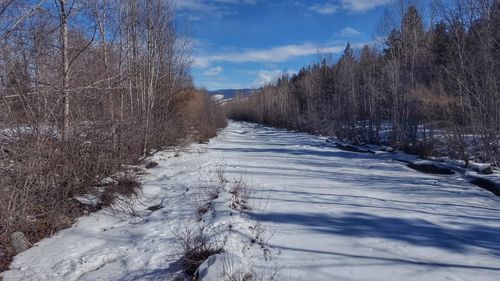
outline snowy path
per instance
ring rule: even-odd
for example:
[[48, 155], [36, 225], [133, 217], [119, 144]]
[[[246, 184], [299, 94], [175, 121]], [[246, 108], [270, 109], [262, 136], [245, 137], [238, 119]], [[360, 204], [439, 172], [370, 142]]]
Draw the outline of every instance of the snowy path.
[[[175, 228], [192, 219], [200, 200], [199, 189], [217, 184], [216, 170], [222, 167], [228, 179], [244, 178], [253, 191], [250, 195], [253, 209], [246, 214], [229, 209], [230, 196], [222, 195], [213, 206], [212, 215], [203, 219], [212, 226], [231, 225], [233, 233], [226, 250], [239, 258], [230, 267], [245, 263], [246, 270], [251, 267], [255, 276], [277, 273], [280, 280], [500, 280], [500, 199], [456, 176], [434, 176], [417, 172], [380, 154], [374, 155], [341, 151], [327, 144], [324, 139], [301, 133], [292, 133], [250, 124], [232, 122], [221, 134], [207, 145], [195, 146], [178, 157], [163, 152], [154, 157], [160, 164], [145, 179], [142, 203], [148, 207], [167, 197], [167, 208], [151, 213], [138, 203], [138, 216], [108, 216], [109, 210], [81, 219], [75, 227], [64, 231], [16, 257], [11, 270], [4, 275], [6, 280], [169, 280], [178, 269], [176, 258]], [[248, 227], [254, 227], [262, 222], [263, 235], [270, 247], [259, 248], [252, 240]]]

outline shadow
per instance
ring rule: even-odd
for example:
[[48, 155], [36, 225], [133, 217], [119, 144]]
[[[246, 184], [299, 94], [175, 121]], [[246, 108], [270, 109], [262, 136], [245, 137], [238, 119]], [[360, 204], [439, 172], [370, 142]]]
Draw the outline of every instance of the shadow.
[[346, 203], [335, 201], [328, 201], [328, 199], [324, 199], [319, 198], [315, 200], [282, 199], [286, 197], [280, 199], [255, 197], [250, 196], [249, 199], [256, 200], [265, 200], [296, 203], [302, 204], [321, 205], [327, 205], [344, 206], [352, 208], [361, 209], [377, 209], [387, 211], [391, 210], [393, 211], [402, 212], [400, 211], [419, 214], [432, 215], [444, 217], [448, 217], [452, 219], [466, 219], [470, 220], [494, 222], [500, 222], [500, 218], [494, 217], [487, 217], [471, 216], [460, 214], [455, 213], [457, 212], [451, 212], [450, 214], [433, 212], [415, 208], [412, 208], [412, 206], [405, 207], [393, 206], [383, 206], [385, 205], [378, 206], [374, 204]]
[[359, 154], [355, 152], [350, 152], [342, 151], [337, 149], [321, 150], [298, 148], [295, 147], [291, 148], [245, 148], [241, 147], [239, 148], [210, 148], [213, 150], [222, 152], [245, 153], [253, 153], [265, 155], [271, 153], [281, 154], [285, 154], [297, 156], [316, 156], [325, 157], [354, 158], [354, 157], [358, 159], [362, 158], [371, 159], [375, 159], [375, 157], [370, 154]]
[[483, 225], [465, 224], [455, 228], [449, 228], [437, 225], [423, 219], [409, 219], [393, 217], [383, 217], [360, 212], [356, 213], [347, 213], [340, 216], [333, 216], [321, 213], [300, 214], [296, 213], [248, 213], [250, 217], [256, 220], [277, 224], [291, 224], [304, 226], [309, 230], [328, 234], [346, 236], [353, 238], [380, 238], [403, 242], [422, 247], [432, 247], [464, 254], [476, 248], [482, 248], [481, 250], [495, 256], [500, 256], [500, 227], [491, 227]]
[[[449, 268], [468, 269], [479, 270], [500, 271], [500, 267], [495, 267], [472, 265], [457, 264], [436, 262], [430, 262], [418, 261], [400, 258], [391, 258], [374, 256], [350, 254], [338, 252], [329, 251], [313, 250], [298, 248], [289, 247], [270, 244], [268, 245], [272, 247], [278, 249], [295, 251], [306, 252], [328, 255], [340, 257], [353, 258], [363, 260], [369, 260], [374, 261], [376, 265], [379, 265], [379, 262], [385, 262], [395, 266], [402, 264], [420, 266], [434, 267]], [[330, 264], [331, 267], [335, 266], [335, 264]]]
[[498, 183], [492, 180], [486, 179], [488, 178], [475, 177], [471, 177], [470, 183], [489, 191], [497, 196], [500, 196], [500, 183]]
[[125, 281], [144, 280], [154, 281], [175, 280], [180, 279], [181, 274], [182, 270], [181, 261], [177, 260], [164, 268], [153, 269], [147, 270], [138, 270], [130, 273], [125, 277], [119, 280]]
[[365, 149], [361, 149], [355, 146], [351, 145], [347, 145], [338, 143], [335, 147], [338, 149], [345, 151], [351, 152], [362, 153], [369, 153], [373, 155], [376, 154], [374, 151], [369, 150]]
[[441, 166], [437, 164], [433, 163], [410, 163], [406, 165], [410, 168], [420, 172], [429, 174], [446, 175], [451, 175], [455, 174], [455, 172], [449, 168]]
[[[474, 205], [473, 204], [467, 205], [455, 203], [434, 202], [412, 201], [383, 198], [383, 199], [375, 197], [362, 195], [352, 195], [331, 193], [313, 192], [283, 190], [263, 189], [259, 189], [260, 192], [266, 193], [275, 192], [288, 193], [309, 198], [312, 196], [319, 197], [326, 200], [332, 200], [331, 198], [346, 198], [366, 200], [379, 202], [386, 203], [390, 202], [391, 203], [415, 205], [427, 205], [435, 207], [439, 207], [441, 209], [449, 207], [460, 208], [452, 211], [458, 212], [462, 212], [465, 210], [480, 210], [484, 214], [493, 216], [492, 220], [496, 220], [496, 216], [500, 221], [500, 208], [497, 209]], [[484, 213], [484, 211], [490, 212], [492, 213]], [[331, 199], [326, 199], [329, 197]]]

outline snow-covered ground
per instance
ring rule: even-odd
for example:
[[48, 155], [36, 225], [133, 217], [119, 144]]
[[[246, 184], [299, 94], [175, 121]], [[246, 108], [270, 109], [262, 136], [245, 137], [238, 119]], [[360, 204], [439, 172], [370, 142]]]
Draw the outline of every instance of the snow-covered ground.
[[[393, 161], [386, 155], [340, 151], [322, 138], [302, 133], [289, 132], [245, 123], [230, 122], [228, 127], [206, 145], [194, 145], [178, 156], [171, 152], [160, 152], [152, 158], [160, 164], [145, 175], [143, 194], [135, 205], [136, 215], [127, 215], [117, 208], [104, 210], [80, 219], [75, 226], [39, 243], [16, 257], [9, 271], [4, 274], [4, 280], [169, 280], [179, 276], [179, 236], [187, 229], [199, 229], [213, 239], [229, 236], [224, 252], [207, 260], [200, 268], [201, 280], [224, 280], [224, 275], [254, 276], [258, 280], [310, 280], [500, 280], [500, 198], [469, 183], [459, 175], [435, 176], [414, 171], [401, 162]], [[240, 210], [231, 206], [234, 200], [230, 192], [236, 181], [248, 185], [251, 210]], [[164, 200], [165, 208], [152, 212], [146, 209]], [[220, 195], [215, 200], [208, 195], [220, 187]], [[209, 206], [206, 214], [198, 214], [199, 206]]]

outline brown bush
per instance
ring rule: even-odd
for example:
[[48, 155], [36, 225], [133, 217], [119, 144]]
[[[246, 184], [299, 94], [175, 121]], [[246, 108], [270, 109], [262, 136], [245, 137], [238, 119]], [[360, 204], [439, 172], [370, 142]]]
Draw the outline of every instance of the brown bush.
[[[129, 175], [115, 179], [117, 183], [105, 187], [97, 207], [84, 206], [72, 198], [95, 192], [95, 188], [103, 178], [123, 170], [123, 165], [133, 163], [143, 155], [143, 141], [141, 135], [142, 127], [133, 125], [132, 119], [128, 124], [121, 123], [116, 124], [98, 121], [82, 122], [78, 126], [72, 125], [72, 137], [62, 141], [57, 124], [52, 125], [37, 123], [31, 125], [16, 117], [3, 120], [4, 128], [8, 129], [0, 139], [0, 222], [0, 243], [4, 257], [1, 258], [5, 269], [11, 254], [9, 235], [16, 231], [24, 232], [29, 241], [33, 243], [61, 229], [68, 227], [82, 214], [104, 206], [109, 206], [118, 199], [137, 195], [139, 185], [135, 178]], [[151, 131], [150, 140], [147, 150], [185, 143], [189, 139], [202, 142], [215, 135], [218, 129], [226, 123], [216, 103], [206, 93], [193, 91], [178, 103], [188, 105], [169, 118], [179, 121], [173, 126], [171, 121], [154, 125], [155, 129]], [[172, 130], [162, 129], [170, 123]]]

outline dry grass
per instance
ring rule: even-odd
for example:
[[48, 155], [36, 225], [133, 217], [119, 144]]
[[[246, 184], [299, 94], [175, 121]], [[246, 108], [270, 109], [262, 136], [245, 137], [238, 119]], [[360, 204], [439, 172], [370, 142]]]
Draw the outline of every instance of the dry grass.
[[242, 177], [236, 179], [232, 182], [230, 187], [229, 192], [232, 196], [232, 200], [230, 204], [230, 207], [234, 209], [246, 210], [250, 210], [251, 208], [249, 204], [250, 189], [249, 188], [244, 178]]
[[100, 197], [100, 201], [99, 203], [101, 207], [111, 206], [119, 197], [126, 198], [136, 197], [140, 191], [141, 185], [133, 174], [125, 174], [116, 178], [116, 183], [106, 187]]
[[198, 221], [201, 221], [203, 217], [203, 215], [207, 213], [210, 209], [212, 206], [212, 202], [210, 201], [197, 207], [197, 209]]
[[223, 231], [212, 236], [209, 236], [204, 233], [204, 227], [193, 228], [192, 226], [186, 226], [181, 231], [177, 230], [173, 232], [182, 251], [180, 260], [182, 268], [185, 274], [194, 279], [197, 271], [200, 265], [211, 256], [222, 252], [223, 249], [227, 242], [229, 235], [228, 231]]
[[278, 273], [279, 271], [276, 264], [272, 269], [268, 269], [267, 272], [256, 272], [247, 268], [242, 267], [238, 260], [235, 261], [232, 256], [226, 253], [222, 253], [220, 256], [222, 260], [222, 271], [219, 276], [221, 281], [262, 281], [266, 280], [271, 281], [278, 281]]
[[210, 200], [214, 200], [218, 198], [219, 198], [220, 194], [222, 189], [221, 186], [215, 185], [211, 185], [204, 190], [206, 194]]
[[228, 181], [225, 175], [225, 173], [224, 169], [223, 164], [217, 164], [215, 171], [217, 178], [220, 184], [224, 184], [229, 182]]

